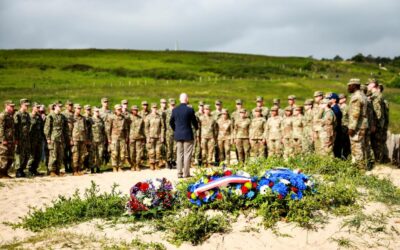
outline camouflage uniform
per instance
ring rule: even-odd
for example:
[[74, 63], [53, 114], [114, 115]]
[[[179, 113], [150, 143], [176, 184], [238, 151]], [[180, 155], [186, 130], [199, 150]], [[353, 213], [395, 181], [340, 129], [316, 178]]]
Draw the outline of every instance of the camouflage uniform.
[[[314, 149], [313, 148], [313, 112], [312, 108], [304, 111], [303, 122], [304, 123], [303, 130], [303, 146], [302, 144], [303, 153], [307, 154], [308, 153], [312, 153]], [[312, 101], [311, 100], [307, 100], [305, 104], [306, 105], [312, 105]]]
[[[325, 156], [333, 156], [333, 146], [335, 139], [335, 134], [336, 118], [334, 112], [329, 108], [323, 112], [321, 123], [320, 138], [321, 149], [320, 153]], [[326, 99], [322, 101], [329, 104], [329, 100]]]
[[130, 117], [129, 143], [130, 157], [131, 165], [131, 169], [139, 171], [140, 169], [141, 161], [142, 157], [143, 149], [145, 145], [145, 124], [143, 119], [139, 115], [135, 115], [131, 114]]
[[[239, 117], [236, 121], [235, 119], [234, 128], [234, 136], [235, 140], [236, 148], [238, 152], [238, 162], [240, 162], [244, 163], [246, 159], [250, 158], [249, 157], [250, 151], [249, 132], [251, 121], [250, 119], [246, 117], [246, 118]], [[241, 113], [247, 111], [243, 110], [242, 109]]]
[[[283, 133], [282, 137], [283, 143], [283, 155], [284, 159], [288, 159], [288, 158], [293, 156], [293, 147], [292, 143], [293, 139], [292, 135], [293, 129], [293, 118], [291, 115], [289, 116], [284, 115], [282, 122], [282, 127]], [[289, 111], [293, 110], [292, 107], [288, 107], [284, 110], [286, 111], [291, 110]]]
[[[220, 152], [220, 160], [225, 162], [225, 164], [229, 166], [230, 164], [230, 153], [232, 137], [232, 120], [228, 118], [226, 119], [222, 118], [217, 121], [217, 131], [218, 135], [217, 136], [219, 152]], [[224, 112], [228, 112], [225, 109]]]
[[263, 119], [268, 119], [268, 118], [270, 115], [268, 107], [262, 106], [263, 105], [263, 97], [259, 96], [256, 98], [256, 102], [261, 104], [261, 106], [259, 107], [257, 107], [253, 108], [252, 113], [252, 117], [255, 117], [255, 113], [258, 108], [261, 109], [261, 117], [265, 118]]
[[216, 139], [217, 132], [216, 130], [217, 128], [216, 121], [213, 115], [207, 115], [205, 114], [200, 117], [201, 140], [202, 158], [202, 160], [203, 164], [207, 166], [214, 163], [213, 158], [214, 160], [214, 152], [216, 143], [215, 139]]
[[266, 123], [267, 121], [265, 116], [263, 116], [257, 117], [255, 115], [251, 122], [249, 134], [250, 143], [251, 149], [251, 154], [250, 152], [251, 157], [264, 157], [265, 149], [266, 127]]
[[[320, 154], [322, 151], [322, 146], [320, 143], [320, 135], [322, 128], [322, 118], [323, 110], [319, 107], [319, 103], [314, 103], [313, 109], [313, 135], [314, 149], [316, 154]], [[323, 95], [323, 93], [319, 91], [316, 91], [314, 95], [314, 96]]]
[[302, 114], [298, 114], [298, 115], [293, 116], [292, 121], [293, 128], [292, 137], [293, 155], [299, 155], [303, 153], [304, 152], [303, 147], [305, 139], [305, 119], [303, 115]]
[[[71, 148], [72, 148], [69, 142], [64, 145], [64, 159], [63, 159], [66, 173], [67, 172], [72, 172], [72, 153]], [[61, 113], [64, 115], [67, 121], [69, 134], [69, 138], [73, 138], [72, 137], [73, 119], [74, 115], [73, 111], [71, 111], [65, 110], [65, 111]], [[66, 104], [67, 105], [72, 105], [72, 102], [67, 101]]]
[[41, 159], [42, 147], [42, 143], [44, 139], [44, 122], [40, 114], [36, 113], [37, 114], [31, 114], [30, 117], [31, 122], [30, 133], [30, 140], [31, 146], [30, 155], [29, 159], [28, 164], [29, 171], [33, 174], [38, 174], [37, 171]]
[[[110, 127], [110, 119], [112, 116], [113, 115], [111, 110], [107, 109], [104, 107], [103, 107], [99, 109], [100, 118], [103, 120], [106, 132], [109, 131]], [[102, 157], [102, 162], [107, 163], [109, 162], [110, 158], [111, 145], [109, 145], [107, 137], [104, 145], [104, 149]], [[108, 103], [108, 99], [106, 98], [102, 98], [101, 102], [107, 101]]]
[[375, 160], [381, 163], [384, 163], [384, 150], [386, 142], [385, 140], [385, 135], [388, 131], [385, 131], [385, 112], [386, 106], [381, 93], [377, 92], [372, 94], [371, 98], [373, 110], [375, 124], [375, 128], [376, 128], [375, 132], [371, 134], [371, 145], [375, 156]]
[[[266, 130], [266, 135], [268, 150], [268, 155], [272, 157], [281, 157], [282, 153], [282, 120], [283, 118], [279, 115], [275, 116], [271, 116], [267, 121]], [[278, 108], [275, 107], [271, 110], [275, 109], [278, 113]]]
[[15, 138], [18, 143], [15, 150], [16, 155], [15, 162], [15, 167], [17, 170], [17, 177], [21, 177], [25, 176], [24, 171], [27, 165], [30, 155], [31, 146], [30, 141], [30, 134], [29, 134], [31, 123], [30, 118], [30, 114], [27, 112], [17, 111], [14, 116], [15, 130]]
[[[193, 157], [194, 155], [194, 161], [198, 163], [198, 165], [201, 165], [201, 157], [202, 159], [201, 152], [201, 141], [199, 140], [201, 135], [200, 133], [200, 129], [198, 129], [195, 134], [196, 135], [194, 138], [194, 152]], [[198, 111], [198, 112], [195, 113], [196, 118], [198, 125], [200, 122], [200, 118], [203, 114], [203, 113]]]
[[348, 105], [345, 103], [344, 103], [340, 105], [340, 107], [342, 114], [342, 158], [347, 159], [351, 152], [350, 147], [350, 141], [348, 133], [349, 116], [348, 111]]
[[71, 141], [72, 139], [72, 165], [74, 174], [78, 174], [83, 168], [83, 164], [84, 160], [88, 153], [86, 145], [88, 141], [88, 135], [89, 133], [87, 125], [87, 119], [81, 114], [77, 115], [75, 114], [73, 119], [72, 136]]
[[165, 145], [166, 143], [166, 157], [167, 161], [170, 165], [174, 165], [176, 161], [177, 150], [177, 146], [175, 141], [174, 138], [174, 132], [169, 124], [169, 122], [171, 118], [172, 113], [172, 109], [168, 109], [166, 112], [166, 120], [165, 124], [166, 130], [165, 136], [166, 135], [165, 141], [166, 140]]
[[374, 115], [374, 110], [372, 102], [370, 98], [366, 96], [367, 91], [367, 87], [366, 85], [362, 85], [362, 89], [366, 89], [364, 90], [365, 91], [361, 90], [362, 97], [365, 98], [367, 105], [367, 120], [368, 128], [370, 129], [366, 129], [364, 137], [365, 141], [365, 158], [367, 166], [367, 169], [372, 169], [372, 168], [374, 164], [374, 154], [371, 145], [371, 131], [372, 131], [374, 127], [376, 130], [376, 126], [375, 122], [376, 122]]
[[[122, 114], [118, 115], [116, 113], [109, 117], [109, 127], [107, 133], [107, 138], [110, 143], [111, 153], [111, 160], [113, 171], [119, 171], [126, 157], [125, 156], [126, 148], [126, 144], [128, 137], [128, 126], [129, 126], [128, 122]], [[116, 105], [114, 109], [121, 109], [121, 105]]]
[[161, 159], [161, 151], [162, 141], [165, 136], [165, 130], [163, 121], [161, 115], [157, 114], [150, 113], [145, 120], [145, 131], [147, 143], [148, 158], [151, 169], [160, 168], [162, 164]]
[[[15, 127], [14, 122], [13, 115], [8, 113], [7, 111], [3, 111], [0, 115], [0, 177], [8, 177], [8, 171], [12, 164], [14, 160], [15, 138]], [[10, 105], [15, 106], [11, 101], [6, 101], [6, 105]]]
[[103, 156], [102, 158], [105, 148], [106, 134], [104, 121], [99, 117], [93, 117], [92, 119], [91, 134], [91, 146], [93, 158], [92, 159], [93, 167], [97, 169], [98, 172], [100, 167], [103, 163]]

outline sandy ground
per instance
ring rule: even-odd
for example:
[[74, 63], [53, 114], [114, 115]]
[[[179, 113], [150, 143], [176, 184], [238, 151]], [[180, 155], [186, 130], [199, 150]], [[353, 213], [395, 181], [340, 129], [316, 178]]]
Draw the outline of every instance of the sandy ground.
[[[341, 228], [343, 219], [331, 216], [328, 222], [315, 231], [309, 231], [284, 222], [279, 223], [277, 228], [281, 236], [276, 235], [273, 231], [264, 229], [259, 224], [260, 218], [240, 216], [234, 224], [231, 232], [223, 235], [215, 234], [201, 245], [195, 247], [185, 243], [179, 249], [267, 249], [271, 248], [286, 249], [338, 249], [338, 243], [332, 239], [348, 238], [352, 245], [360, 249], [372, 248], [389, 249], [400, 249], [400, 217], [398, 213], [389, 219], [387, 227], [391, 230], [389, 234], [380, 233], [350, 232], [345, 228]], [[42, 207], [50, 203], [60, 195], [70, 196], [76, 189], [83, 190], [91, 185], [91, 181], [97, 183], [102, 191], [110, 191], [113, 183], [117, 183], [119, 190], [126, 194], [134, 183], [149, 178], [165, 177], [173, 181], [177, 181], [176, 170], [163, 169], [156, 171], [146, 170], [139, 172], [126, 171], [117, 173], [110, 172], [93, 175], [86, 175], [77, 177], [69, 176], [57, 178], [43, 177], [24, 179], [0, 180], [0, 222], [14, 222], [19, 221], [19, 217], [26, 215], [31, 207]], [[140, 230], [132, 229], [132, 225], [123, 224], [109, 225], [101, 219], [75, 225], [61, 230], [92, 236], [105, 237], [117, 240], [125, 240], [129, 242], [136, 237], [145, 242], [160, 242], [170, 249], [177, 248], [166, 241], [164, 235], [160, 232], [148, 234], [145, 226]], [[10, 226], [0, 223], [0, 245], [9, 242], [28, 238], [35, 233], [21, 229], [12, 229]], [[370, 173], [389, 178], [400, 187], [400, 170], [385, 166], [378, 166]], [[385, 205], [378, 203], [368, 203], [363, 209], [368, 215], [380, 212], [390, 212]]]

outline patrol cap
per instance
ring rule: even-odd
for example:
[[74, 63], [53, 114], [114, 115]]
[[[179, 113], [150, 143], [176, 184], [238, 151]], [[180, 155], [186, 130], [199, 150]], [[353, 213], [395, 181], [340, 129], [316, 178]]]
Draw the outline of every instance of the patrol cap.
[[288, 98], [288, 100], [295, 100], [296, 98], [296, 96], [294, 95], [289, 95]]
[[28, 99], [20, 99], [20, 104], [23, 105], [21, 104], [30, 105], [30, 103]]
[[303, 106], [298, 106], [293, 109], [295, 110], [302, 111], [303, 110]]
[[222, 109], [221, 112], [221, 114], [228, 114], [228, 113], [227, 109]]
[[61, 101], [57, 101], [52, 105], [62, 107], [63, 105]]
[[288, 106], [283, 110], [292, 112], [293, 110], [293, 108], [289, 106]]
[[69, 100], [68, 99], [65, 103], [66, 106], [72, 106], [73, 104], [73, 102]]
[[48, 106], [49, 109], [53, 110], [55, 105], [54, 103], [50, 104]]
[[107, 97], [103, 97], [102, 99], [101, 97], [101, 101], [102, 103], [107, 102], [109, 101]]
[[278, 98], [274, 98], [273, 100], [273, 104], [279, 104], [280, 103], [280, 99]]
[[339, 100], [340, 99], [346, 98], [346, 95], [342, 93], [341, 92], [338, 96]]
[[91, 105], [85, 105], [84, 108], [86, 110], [91, 110]]
[[139, 110], [138, 106], [136, 105], [132, 105], [131, 108], [133, 110]]
[[94, 106], [93, 108], [94, 112], [99, 112], [100, 110], [98, 107]]
[[81, 109], [82, 108], [80, 104], [74, 104], [74, 108], [77, 109]]
[[147, 101], [143, 101], [142, 100], [141, 105], [148, 105], [148, 102]]
[[7, 100], [3, 103], [7, 106], [15, 106], [15, 105], [12, 100]]
[[261, 96], [257, 96], [256, 98], [256, 102], [262, 102], [263, 101], [263, 97]]
[[274, 107], [271, 107], [271, 111], [277, 111], [280, 109], [276, 106], [272, 106]]
[[246, 109], [242, 109], [241, 108], [240, 113], [246, 113], [247, 112]]
[[379, 84], [377, 79], [373, 78], [369, 78], [371, 79], [368, 79], [367, 84], [372, 83]]
[[160, 103], [167, 103], [166, 99], [162, 98], [161, 100], [160, 98]]
[[126, 104], [128, 104], [128, 100], [125, 99], [121, 101], [121, 105]]
[[360, 79], [356, 78], [352, 78], [352, 80], [351, 78], [347, 85], [360, 85], [361, 83], [360, 84]]
[[313, 100], [311, 99], [307, 99], [306, 101], [305, 99], [304, 105], [313, 105]]
[[39, 108], [41, 105], [39, 103], [35, 102], [33, 102], [32, 104], [32, 108], [33, 107]]
[[328, 99], [323, 99], [321, 102], [321, 104], [329, 104], [330, 102], [330, 100]]
[[151, 108], [157, 108], [157, 103], [152, 103], [151, 106]]
[[198, 106], [204, 106], [204, 102], [203, 101], [199, 101]]
[[243, 103], [241, 99], [238, 99], [235, 101], [236, 105], [242, 105]]
[[215, 103], [215, 105], [221, 105], [222, 104], [221, 100], [216, 100]]
[[209, 110], [210, 110], [210, 105], [206, 104], [204, 105], [204, 109]]
[[253, 110], [256, 112], [262, 112], [262, 109], [259, 107], [257, 107]]
[[115, 110], [122, 109], [122, 106], [120, 104], [116, 104], [114, 107]]
[[170, 98], [169, 101], [170, 104], [175, 104], [176, 102], [177, 101], [173, 98]]
[[323, 96], [324, 94], [324, 92], [320, 91], [315, 91], [314, 93], [314, 97]]

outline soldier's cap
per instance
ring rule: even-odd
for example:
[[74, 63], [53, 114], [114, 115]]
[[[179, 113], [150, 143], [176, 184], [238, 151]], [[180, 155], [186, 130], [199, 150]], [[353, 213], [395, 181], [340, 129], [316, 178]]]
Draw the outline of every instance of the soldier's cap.
[[262, 112], [262, 108], [258, 107], [257, 107], [253, 110], [256, 112]]
[[274, 104], [279, 104], [280, 103], [280, 99], [278, 98], [274, 98], [273, 101]]
[[167, 103], [166, 99], [162, 98], [161, 100], [160, 98], [160, 103]]
[[216, 100], [215, 103], [215, 105], [221, 105], [223, 103], [219, 100]]
[[262, 102], [263, 101], [263, 97], [261, 96], [257, 96], [256, 98], [256, 102]]
[[114, 107], [115, 110], [122, 109], [122, 106], [120, 104], [116, 104]]
[[333, 93], [331, 92], [327, 92], [324, 97], [327, 99], [330, 99], [331, 98]]
[[271, 111], [277, 111], [280, 109], [276, 106], [272, 106], [274, 107], [271, 107]]
[[236, 105], [242, 105], [243, 103], [241, 99], [238, 99], [235, 101]]
[[84, 108], [86, 110], [91, 110], [92, 109], [90, 105], [85, 105]]
[[369, 87], [367, 85], [363, 84], [361, 84], [360, 87], [361, 90], [365, 90]]
[[131, 108], [133, 110], [139, 110], [138, 106], [136, 105], [132, 105]]
[[125, 99], [121, 101], [121, 105], [126, 104], [128, 104], [128, 100], [125, 100]]
[[284, 110], [284, 111], [288, 111], [292, 112], [293, 110], [293, 108], [289, 106], [287, 106]]
[[360, 85], [361, 83], [360, 84], [360, 79], [356, 78], [352, 78], [352, 80], [351, 78], [347, 85]]
[[342, 93], [341, 92], [338, 96], [339, 100], [340, 99], [346, 98], [346, 95]]
[[226, 109], [222, 109], [221, 112], [221, 114], [228, 114], [228, 110]]
[[297, 106], [293, 109], [296, 110], [301, 110], [299, 111], [303, 110], [303, 106]]
[[288, 100], [295, 100], [296, 98], [296, 96], [294, 95], [289, 95], [288, 98]]
[[101, 102], [104, 103], [104, 102], [108, 102], [108, 98], [104, 97], [102, 99], [101, 97]]
[[203, 101], [199, 101], [198, 106], [204, 106], [204, 102]]
[[330, 102], [330, 100], [328, 99], [323, 99], [321, 102], [321, 104], [329, 104]]
[[23, 105], [21, 104], [30, 105], [30, 103], [28, 99], [20, 99], [20, 104]]
[[157, 108], [157, 106], [158, 108], [157, 103], [152, 103], [151, 106], [151, 108]]
[[147, 101], [143, 101], [142, 100], [141, 105], [148, 105], [148, 102]]
[[32, 108], [33, 107], [39, 108], [41, 105], [39, 103], [35, 102], [33, 102], [32, 104]]
[[99, 112], [100, 110], [98, 107], [94, 106], [93, 108], [94, 112]]
[[74, 108], [77, 109], [81, 109], [82, 108], [80, 104], [74, 104]]
[[52, 105], [62, 107], [63, 105], [61, 101], [57, 101]]
[[367, 84], [372, 83], [379, 84], [377, 79], [373, 78], [369, 78], [371, 79], [368, 79]]
[[73, 104], [73, 102], [69, 100], [68, 99], [65, 103], [66, 106], [72, 106]]
[[15, 105], [12, 100], [7, 100], [3, 103], [7, 106], [15, 106]]
[[53, 110], [55, 105], [54, 103], [50, 104], [48, 106], [49, 109]]
[[205, 111], [206, 110], [210, 110], [210, 105], [206, 104], [204, 106]]
[[246, 109], [242, 109], [241, 108], [240, 113], [246, 113], [247, 112]]
[[169, 101], [170, 104], [175, 104], [176, 102], [177, 101], [173, 98], [170, 98]]
[[324, 92], [320, 91], [315, 91], [314, 93], [314, 97], [323, 96], [324, 94]]
[[311, 99], [307, 99], [306, 101], [305, 99], [304, 105], [313, 105], [313, 100]]

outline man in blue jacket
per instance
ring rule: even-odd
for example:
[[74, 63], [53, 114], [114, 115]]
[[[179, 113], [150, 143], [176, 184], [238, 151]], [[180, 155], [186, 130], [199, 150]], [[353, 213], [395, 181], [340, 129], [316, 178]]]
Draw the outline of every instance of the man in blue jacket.
[[198, 127], [198, 123], [193, 109], [187, 106], [189, 99], [187, 93], [182, 93], [180, 96], [180, 105], [174, 108], [169, 123], [174, 132], [174, 139], [177, 143], [177, 162], [178, 178], [185, 178], [190, 177], [190, 168], [193, 149], [194, 139], [192, 128], [192, 125], [197, 131]]

